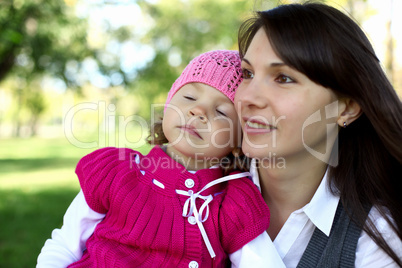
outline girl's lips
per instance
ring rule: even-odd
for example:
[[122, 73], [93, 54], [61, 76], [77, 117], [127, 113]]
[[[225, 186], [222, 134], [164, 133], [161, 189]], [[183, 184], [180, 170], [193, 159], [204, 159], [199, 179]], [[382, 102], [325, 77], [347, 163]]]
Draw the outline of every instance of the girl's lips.
[[244, 122], [244, 126], [243, 131], [248, 134], [262, 134], [269, 133], [277, 129], [277, 128], [272, 125], [256, 120], [250, 120], [247, 118], [243, 118]]
[[179, 127], [180, 129], [185, 131], [191, 135], [195, 136], [203, 140], [203, 139], [197, 131], [196, 128], [190, 125], [187, 125]]

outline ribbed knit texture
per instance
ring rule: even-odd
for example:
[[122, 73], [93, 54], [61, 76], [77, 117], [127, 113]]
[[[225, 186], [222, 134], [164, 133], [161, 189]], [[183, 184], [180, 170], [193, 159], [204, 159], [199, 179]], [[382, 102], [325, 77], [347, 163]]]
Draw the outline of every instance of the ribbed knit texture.
[[189, 83], [202, 83], [210, 86], [225, 94], [233, 103], [234, 101], [235, 91], [243, 80], [239, 52], [230, 50], [214, 50], [202, 54], [191, 60], [182, 73], [173, 84], [168, 94], [166, 102], [165, 109], [167, 104], [169, 104], [173, 96], [180, 88]]
[[[81, 260], [68, 267], [189, 267], [190, 261], [196, 261], [200, 267], [223, 267], [228, 263], [227, 254], [232, 253], [265, 231], [269, 224], [269, 210], [255, 185], [247, 178], [238, 179], [216, 185], [206, 190], [203, 195], [213, 194], [214, 198], [209, 205], [210, 211], [209, 217], [203, 224], [216, 255], [216, 259], [211, 259], [203, 240], [198, 226], [190, 224], [187, 218], [182, 216], [183, 206], [187, 197], [176, 194], [175, 189], [189, 191], [185, 184], [186, 179], [191, 178], [196, 184], [191, 190], [197, 192], [209, 182], [222, 176], [221, 169], [208, 169], [200, 170], [193, 174], [169, 157], [160, 147], [156, 146], [147, 156], [143, 156], [138, 152], [128, 149], [106, 148], [98, 150], [82, 158], [75, 169], [87, 202], [94, 211], [106, 214], [105, 219], [98, 224], [93, 234], [86, 243], [87, 248]], [[153, 178], [165, 186], [164, 190], [153, 183]], [[140, 156], [139, 164], [135, 163], [135, 154]], [[202, 201], [197, 200], [197, 208], [201, 207]]]
[[339, 202], [329, 237], [327, 236], [317, 228], [316, 228], [304, 253], [297, 267], [298, 268], [309, 268], [320, 267], [333, 268], [337, 267], [344, 268], [353, 268], [355, 265], [356, 249], [358, 240], [362, 231], [348, 216], [341, 203]]

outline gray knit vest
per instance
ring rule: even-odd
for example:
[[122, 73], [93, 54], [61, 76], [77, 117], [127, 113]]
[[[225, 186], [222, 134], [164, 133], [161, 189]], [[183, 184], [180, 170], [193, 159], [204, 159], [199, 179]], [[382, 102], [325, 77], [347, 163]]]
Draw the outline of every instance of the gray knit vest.
[[319, 267], [332, 268], [336, 267], [347, 268], [353, 268], [355, 261], [355, 254], [358, 240], [360, 236], [362, 229], [355, 224], [348, 216], [341, 203], [339, 202], [329, 237], [317, 228], [316, 228], [298, 265], [297, 268], [308, 268]]

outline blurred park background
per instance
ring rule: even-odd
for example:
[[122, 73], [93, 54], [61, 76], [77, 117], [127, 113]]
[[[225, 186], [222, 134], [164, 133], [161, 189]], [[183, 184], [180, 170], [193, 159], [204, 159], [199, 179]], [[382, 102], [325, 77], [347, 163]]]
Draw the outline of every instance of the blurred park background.
[[[236, 49], [237, 30], [241, 22], [254, 10], [266, 9], [278, 5], [276, 0], [64, 0], [0, 0], [0, 267], [34, 267], [41, 248], [53, 229], [61, 226], [63, 213], [79, 190], [79, 186], [74, 171], [77, 161], [84, 155], [98, 148], [107, 146], [128, 147], [147, 153], [149, 147], [144, 141], [148, 134], [148, 126], [161, 109], [161, 105], [154, 105], [151, 110], [151, 104], [163, 104], [168, 90], [189, 60], [200, 53], [213, 49]], [[388, 76], [402, 97], [402, 0], [334, 0], [326, 2], [353, 15], [369, 36]], [[296, 1], [280, 1], [286, 3]]]

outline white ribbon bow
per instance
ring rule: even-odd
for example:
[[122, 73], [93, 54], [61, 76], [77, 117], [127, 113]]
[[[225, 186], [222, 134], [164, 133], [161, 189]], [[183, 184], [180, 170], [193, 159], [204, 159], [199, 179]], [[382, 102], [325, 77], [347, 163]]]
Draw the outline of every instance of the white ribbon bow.
[[[197, 224], [199, 228], [204, 241], [211, 256], [212, 259], [216, 256], [207, 235], [202, 223], [206, 221], [209, 215], [209, 204], [213, 199], [212, 195], [205, 196], [201, 195], [201, 192], [219, 183], [227, 181], [245, 177], [250, 176], [250, 172], [245, 172], [226, 176], [216, 180], [210, 182], [202, 188], [199, 192], [195, 193], [191, 190], [187, 191], [181, 190], [176, 190], [176, 193], [185, 196], [189, 196], [185, 203], [183, 207], [183, 217], [189, 217], [194, 215]], [[200, 198], [204, 200], [204, 202], [198, 212], [196, 205], [196, 198]], [[202, 216], [206, 208], [205, 216], [203, 218]]]

